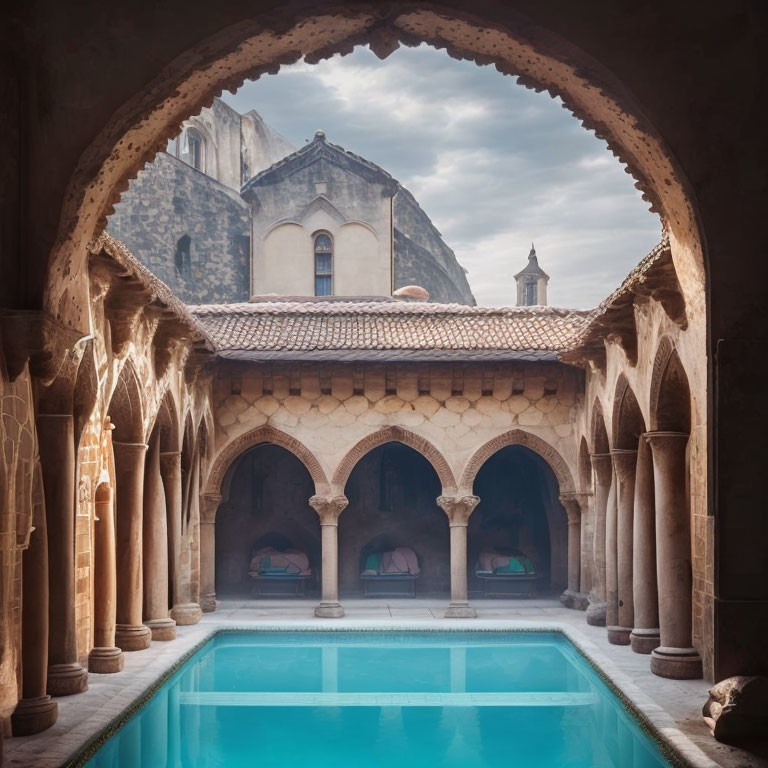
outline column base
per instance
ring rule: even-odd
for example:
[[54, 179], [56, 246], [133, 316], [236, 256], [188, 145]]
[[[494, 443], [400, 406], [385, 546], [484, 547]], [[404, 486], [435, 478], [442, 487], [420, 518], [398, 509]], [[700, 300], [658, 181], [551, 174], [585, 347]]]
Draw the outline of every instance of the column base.
[[27, 736], [39, 733], [50, 727], [56, 722], [58, 714], [58, 704], [48, 695], [29, 699], [20, 699], [11, 715], [11, 728], [13, 737]]
[[589, 604], [589, 599], [587, 594], [571, 590], [565, 590], [560, 597], [560, 602], [564, 607], [575, 610], [586, 611]]
[[144, 623], [151, 629], [151, 639], [154, 641], [170, 641], [176, 639], [176, 622], [171, 618], [166, 618], [162, 619], [150, 619]]
[[340, 618], [344, 616], [344, 609], [338, 602], [334, 603], [325, 603], [321, 602], [314, 610], [314, 616], [321, 618]]
[[193, 625], [199, 622], [202, 616], [202, 611], [199, 603], [186, 603], [174, 605], [170, 612], [170, 617], [175, 621], [178, 626], [182, 626]]
[[121, 649], [116, 647], [94, 647], [91, 651], [88, 658], [88, 670], [93, 673], [102, 674], [116, 673], [122, 671], [124, 666], [124, 659]]
[[658, 676], [673, 679], [698, 679], [703, 677], [702, 661], [695, 648], [678, 648], [660, 646], [652, 651], [650, 667], [652, 673]]
[[115, 632], [115, 643], [122, 651], [127, 652], [137, 651], [146, 649], [150, 647], [151, 637], [151, 633], [150, 628], [143, 624], [137, 625], [117, 624]]
[[654, 650], [660, 646], [660, 630], [657, 628], [634, 628], [630, 636], [630, 642], [632, 650], [636, 653], [643, 654], [649, 654]]
[[630, 636], [632, 629], [618, 626], [609, 626], [607, 629], [607, 637], [610, 644], [625, 646], [630, 645]]
[[600, 603], [590, 602], [586, 610], [586, 620], [588, 625], [602, 627], [606, 626], [606, 603]]
[[451, 602], [448, 607], [444, 615], [445, 618], [477, 618], [477, 611], [466, 602], [459, 603], [457, 602]]
[[52, 696], [63, 696], [72, 695], [84, 692], [88, 689], [88, 672], [78, 662], [63, 664], [56, 664], [48, 666], [46, 692]]
[[215, 593], [203, 596], [202, 595], [200, 602], [200, 606], [203, 613], [214, 612], [216, 609], [216, 597]]

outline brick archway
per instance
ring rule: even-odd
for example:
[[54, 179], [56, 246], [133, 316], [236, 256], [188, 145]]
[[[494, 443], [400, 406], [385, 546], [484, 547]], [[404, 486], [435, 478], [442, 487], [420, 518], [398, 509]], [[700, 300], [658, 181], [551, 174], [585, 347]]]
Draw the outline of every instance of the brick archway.
[[443, 494], [456, 492], [456, 482], [452, 471], [447, 461], [437, 448], [427, 440], [399, 426], [391, 426], [372, 433], [361, 440], [344, 456], [333, 474], [332, 485], [336, 493], [343, 494], [348, 479], [353, 469], [362, 457], [378, 446], [391, 442], [399, 442], [415, 450], [427, 459], [435, 470], [441, 484]]
[[219, 493], [225, 474], [234, 461], [245, 451], [260, 444], [272, 444], [280, 446], [291, 453], [303, 463], [310, 475], [315, 485], [315, 493], [326, 497], [330, 492], [330, 486], [324, 471], [319, 462], [312, 452], [300, 442], [286, 433], [269, 426], [262, 426], [243, 434], [226, 445], [214, 461], [205, 485], [206, 492], [212, 494]]
[[488, 441], [472, 455], [465, 466], [461, 477], [460, 486], [462, 492], [472, 493], [474, 482], [479, 471], [488, 459], [500, 450], [510, 445], [520, 445], [529, 449], [541, 457], [552, 470], [558, 482], [560, 493], [574, 492], [576, 490], [572, 473], [566, 462], [558, 451], [543, 439], [529, 432], [519, 429], [515, 429], [504, 433]]

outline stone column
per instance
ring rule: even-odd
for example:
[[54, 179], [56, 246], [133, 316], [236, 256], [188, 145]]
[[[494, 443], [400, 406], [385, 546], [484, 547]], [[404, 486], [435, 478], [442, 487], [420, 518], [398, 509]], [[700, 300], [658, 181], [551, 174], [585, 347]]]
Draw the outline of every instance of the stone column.
[[586, 615], [587, 623], [594, 626], [605, 626], [606, 622], [606, 514], [609, 492], [612, 476], [611, 458], [609, 453], [591, 454], [591, 461], [595, 479], [594, 502], [594, 528], [593, 551], [594, 563], [593, 586]]
[[95, 498], [94, 543], [94, 646], [89, 655], [88, 663], [90, 672], [99, 673], [114, 673], [123, 670], [124, 661], [121, 649], [115, 646], [116, 614], [116, 556], [114, 506], [111, 486], [105, 483], [97, 487]]
[[151, 640], [151, 629], [143, 624], [143, 583], [142, 562], [143, 502], [145, 457], [147, 445], [143, 443], [126, 443], [114, 441], [113, 446], [115, 464], [116, 488], [117, 601], [115, 643], [124, 651], [134, 651], [148, 648]]
[[448, 516], [450, 531], [451, 600], [445, 614], [445, 618], [475, 618], [477, 614], [475, 609], [468, 604], [467, 571], [467, 541], [468, 521], [474, 509], [480, 501], [479, 497], [473, 495], [457, 496], [443, 496], [437, 497], [437, 503]]
[[568, 522], [568, 581], [567, 588], [560, 597], [560, 601], [565, 607], [578, 610], [587, 610], [587, 597], [581, 591], [580, 577], [581, 573], [581, 543], [582, 511], [579, 501], [579, 495], [575, 493], [565, 493], [560, 495], [560, 501], [566, 511]]
[[58, 696], [75, 694], [87, 690], [87, 672], [78, 662], [75, 619], [75, 484], [76, 466], [73, 416], [69, 414], [37, 414], [36, 421], [45, 497], [49, 567], [49, 627], [47, 690], [50, 695]]
[[172, 596], [173, 606], [170, 613], [177, 625], [189, 625], [197, 623], [203, 614], [198, 604], [191, 602], [183, 584], [181, 568], [182, 522], [182, 483], [181, 454], [177, 452], [165, 452], [160, 455], [160, 465], [166, 499], [168, 537], [169, 569], [172, 576]]
[[14, 736], [26, 736], [41, 732], [56, 723], [59, 705], [46, 693], [47, 683], [48, 649], [49, 595], [48, 552], [45, 513], [43, 503], [37, 503], [33, 512], [33, 525], [28, 546], [22, 555], [22, 635], [21, 639], [22, 695], [11, 716], [11, 728]]
[[657, 570], [661, 645], [651, 652], [651, 671], [659, 676], [676, 679], [693, 679], [702, 677], [702, 661], [692, 642], [692, 581], [690, 519], [687, 497], [687, 468], [686, 449], [688, 438], [686, 433], [657, 431], [647, 433], [646, 437], [652, 449], [654, 474]]
[[618, 518], [616, 476], [613, 470], [613, 461], [611, 457], [611, 477], [606, 506], [605, 539], [605, 568], [606, 628], [617, 626], [618, 622], [618, 572], [617, 549], [617, 534]]
[[169, 587], [168, 580], [168, 539], [166, 501], [160, 466], [160, 436], [156, 434], [150, 444], [145, 467], [143, 517], [143, 611], [144, 623], [150, 628], [152, 640], [169, 641], [176, 638], [176, 622], [169, 617], [168, 598]]
[[211, 612], [216, 610], [215, 576], [215, 520], [217, 511], [222, 498], [219, 493], [208, 493], [201, 495], [200, 537], [200, 579], [201, 591], [200, 606], [203, 612]]
[[338, 618], [344, 616], [344, 611], [338, 600], [338, 518], [348, 504], [348, 499], [342, 495], [331, 497], [323, 497], [314, 495], [309, 499], [309, 503], [319, 516], [321, 528], [322, 564], [322, 588], [321, 601], [314, 611], [315, 616], [325, 618]]
[[612, 453], [616, 483], [617, 524], [616, 533], [617, 563], [617, 623], [608, 627], [608, 639], [613, 645], [629, 645], [631, 631], [634, 625], [633, 590], [632, 582], [633, 576], [633, 529], [635, 474], [637, 455], [636, 450], [614, 449]]
[[655, 520], [653, 466], [651, 448], [643, 434], [639, 441], [636, 467], [633, 530], [633, 581], [634, 627], [630, 636], [631, 649], [638, 653], [649, 654], [660, 645], [656, 561]]
[[589, 602], [589, 597], [592, 587], [594, 564], [593, 544], [594, 528], [593, 518], [594, 514], [593, 503], [593, 496], [591, 492], [579, 492], [574, 494], [579, 504], [581, 511], [581, 524], [580, 528], [581, 544], [580, 588], [583, 604], [582, 611], [587, 609]]

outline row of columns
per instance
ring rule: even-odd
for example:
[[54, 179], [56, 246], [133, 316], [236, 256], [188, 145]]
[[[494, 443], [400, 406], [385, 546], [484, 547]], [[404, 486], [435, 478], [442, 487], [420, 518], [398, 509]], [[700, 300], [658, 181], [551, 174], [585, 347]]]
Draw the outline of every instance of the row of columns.
[[605, 625], [610, 643], [631, 646], [636, 653], [651, 654], [651, 670], [660, 676], [680, 679], [702, 677], [701, 659], [692, 643], [692, 592], [690, 520], [687, 495], [687, 433], [654, 430], [640, 436], [637, 450], [619, 449], [591, 456], [595, 485], [593, 556], [594, 579], [587, 616], [589, 624]]
[[[113, 441], [115, 492], [107, 481], [98, 485], [94, 499], [93, 620], [93, 645], [86, 670], [78, 660], [75, 614], [75, 496], [76, 460], [73, 416], [68, 414], [37, 414], [37, 423], [44, 503], [34, 513], [34, 526], [23, 558], [22, 631], [22, 696], [11, 717], [13, 735], [30, 735], [50, 727], [57, 719], [57, 704], [51, 697], [75, 694], [88, 690], [88, 673], [113, 673], [123, 670], [123, 652], [148, 648], [151, 640], [173, 640], [177, 624], [195, 624], [203, 614], [180, 567], [183, 532], [181, 455], [177, 452], [161, 453], [159, 437], [156, 433], [151, 444]], [[211, 580], [206, 589], [213, 594], [211, 551]], [[169, 611], [169, 590], [173, 597], [173, 607]]]

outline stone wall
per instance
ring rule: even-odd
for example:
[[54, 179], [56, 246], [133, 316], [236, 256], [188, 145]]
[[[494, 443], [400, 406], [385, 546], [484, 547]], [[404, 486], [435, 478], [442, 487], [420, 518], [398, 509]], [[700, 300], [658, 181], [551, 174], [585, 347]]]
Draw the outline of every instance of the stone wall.
[[[239, 194], [169, 154], [160, 153], [131, 183], [109, 220], [108, 231], [123, 242], [134, 255], [156, 276], [168, 285], [181, 300], [191, 304], [245, 301], [249, 298], [250, 260], [250, 210]], [[189, 262], [177, 267], [176, 256], [179, 240], [185, 236], [189, 238]]]

